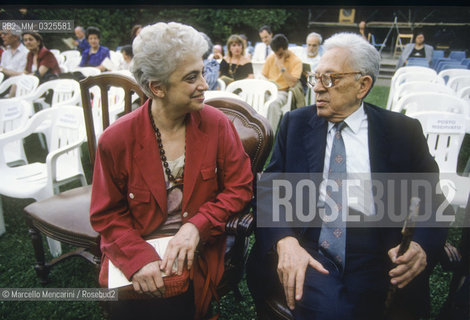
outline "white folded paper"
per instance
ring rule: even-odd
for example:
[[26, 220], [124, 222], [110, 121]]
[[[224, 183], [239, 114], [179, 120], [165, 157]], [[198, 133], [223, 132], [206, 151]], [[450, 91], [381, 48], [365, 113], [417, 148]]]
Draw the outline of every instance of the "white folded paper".
[[[119, 269], [109, 260], [108, 275], [108, 288], [116, 288], [124, 286], [130, 285], [131, 283]], [[165, 252], [169, 242], [174, 236], [170, 236], [168, 237], [164, 237], [155, 239], [147, 240], [147, 243], [151, 244], [155, 249], [158, 255], [162, 258]], [[177, 269], [177, 265], [176, 260], [172, 267], [175, 272]], [[167, 275], [162, 271], [162, 277], [165, 277]]]

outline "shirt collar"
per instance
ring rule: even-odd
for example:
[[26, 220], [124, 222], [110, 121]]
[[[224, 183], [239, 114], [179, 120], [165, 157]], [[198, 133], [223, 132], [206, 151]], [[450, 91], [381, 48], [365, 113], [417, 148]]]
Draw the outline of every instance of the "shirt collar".
[[[366, 116], [363, 102], [362, 101], [360, 107], [345, 119], [344, 121], [351, 130], [352, 130], [354, 134], [357, 134], [361, 126], [362, 121], [367, 118], [366, 117]], [[336, 123], [330, 122], [328, 122], [328, 133], [331, 133], [330, 132], [335, 124]]]

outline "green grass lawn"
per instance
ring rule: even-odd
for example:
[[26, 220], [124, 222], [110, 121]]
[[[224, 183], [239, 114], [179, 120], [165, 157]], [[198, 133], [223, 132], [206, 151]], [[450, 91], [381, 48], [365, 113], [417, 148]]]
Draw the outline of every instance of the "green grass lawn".
[[[0, 237], [0, 288], [42, 288], [33, 268], [35, 261], [32, 247], [23, 215], [23, 208], [33, 201], [2, 197], [7, 232]], [[31, 301], [11, 302], [0, 301], [0, 319], [26, 319], [82, 319], [99, 320], [104, 318], [100, 304], [96, 302], [35, 302]], [[50, 283], [44, 287], [53, 288], [92, 288], [98, 286], [97, 278], [98, 274], [94, 266], [80, 258], [73, 258], [55, 267], [50, 274]], [[256, 315], [253, 303], [248, 291], [245, 280], [240, 283], [243, 301], [237, 301], [232, 293], [222, 298], [220, 311], [221, 315], [220, 319], [255, 319]], [[432, 316], [435, 317], [447, 294], [450, 275], [438, 267], [431, 276], [432, 306]], [[389, 87], [375, 87], [365, 101], [385, 107]], [[34, 153], [29, 152], [30, 159], [39, 159], [44, 157], [44, 152], [38, 151]], [[459, 230], [453, 229], [450, 234], [454, 244], [459, 239]], [[31, 148], [37, 147], [37, 142], [33, 139], [26, 144]], [[90, 167], [88, 159], [84, 157], [85, 168], [90, 172]], [[87, 152], [85, 147], [82, 147], [83, 153]], [[90, 180], [90, 174], [86, 177]]]

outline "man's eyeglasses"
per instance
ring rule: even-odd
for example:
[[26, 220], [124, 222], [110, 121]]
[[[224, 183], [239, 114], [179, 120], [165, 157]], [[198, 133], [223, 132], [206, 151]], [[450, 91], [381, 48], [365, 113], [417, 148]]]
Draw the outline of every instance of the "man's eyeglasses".
[[315, 73], [310, 73], [307, 80], [308, 84], [313, 88], [317, 83], [320, 78], [321, 83], [325, 88], [329, 88], [333, 87], [336, 83], [336, 80], [342, 77], [347, 75], [351, 75], [362, 74], [361, 72], [350, 72], [346, 73], [323, 73], [319, 74]]

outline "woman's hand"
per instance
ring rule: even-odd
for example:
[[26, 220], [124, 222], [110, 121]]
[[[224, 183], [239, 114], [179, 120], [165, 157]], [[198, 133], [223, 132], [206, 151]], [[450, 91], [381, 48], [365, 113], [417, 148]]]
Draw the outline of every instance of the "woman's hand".
[[177, 263], [177, 274], [180, 275], [182, 274], [185, 258], [187, 261], [187, 266], [188, 270], [192, 267], [195, 251], [200, 239], [199, 231], [195, 225], [191, 223], [185, 223], [179, 230], [169, 243], [163, 258], [161, 269], [168, 275], [172, 274], [172, 266], [176, 259]]
[[132, 284], [136, 292], [140, 293], [144, 293], [151, 294], [158, 297], [162, 296], [165, 290], [164, 283], [162, 278], [160, 269], [161, 261], [154, 261], [149, 263], [137, 271], [132, 277]]

